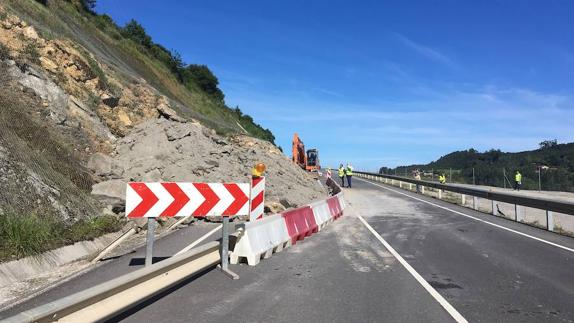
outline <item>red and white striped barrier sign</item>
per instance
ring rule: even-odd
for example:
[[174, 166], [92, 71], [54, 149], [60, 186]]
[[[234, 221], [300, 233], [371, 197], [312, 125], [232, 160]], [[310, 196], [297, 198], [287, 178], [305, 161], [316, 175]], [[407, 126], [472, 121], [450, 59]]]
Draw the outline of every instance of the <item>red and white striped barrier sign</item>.
[[265, 184], [265, 177], [256, 177], [252, 178], [251, 185], [251, 208], [250, 212], [249, 221], [254, 221], [258, 220], [262, 218], [264, 214], [264, 206]]
[[183, 217], [192, 215], [196, 217], [202, 217], [210, 215], [220, 215], [224, 216], [249, 215], [249, 183], [243, 183], [152, 183], [132, 182], [127, 184], [126, 199], [126, 215], [131, 218], [142, 217]]

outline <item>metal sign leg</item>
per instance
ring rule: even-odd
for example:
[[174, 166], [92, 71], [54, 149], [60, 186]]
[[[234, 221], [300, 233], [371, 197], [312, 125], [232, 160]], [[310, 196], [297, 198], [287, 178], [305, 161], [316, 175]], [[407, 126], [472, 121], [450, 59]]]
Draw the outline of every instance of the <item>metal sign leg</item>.
[[153, 257], [153, 251], [154, 237], [156, 222], [155, 218], [148, 218], [147, 233], [146, 248], [145, 265], [146, 267], [152, 265]]
[[221, 264], [218, 266], [223, 273], [227, 275], [234, 280], [239, 279], [239, 276], [228, 268], [229, 262], [229, 217], [224, 215], [223, 219], [222, 232], [221, 255]]

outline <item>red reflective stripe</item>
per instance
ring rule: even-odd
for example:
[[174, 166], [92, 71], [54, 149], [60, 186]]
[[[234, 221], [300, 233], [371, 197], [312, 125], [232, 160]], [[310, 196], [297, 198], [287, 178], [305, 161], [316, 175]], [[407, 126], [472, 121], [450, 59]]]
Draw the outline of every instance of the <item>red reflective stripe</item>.
[[255, 177], [257, 178], [253, 178], [252, 181], [252, 187], [254, 187], [258, 184], [263, 180], [263, 177]]
[[129, 217], [142, 217], [158, 202], [158, 198], [148, 187], [145, 183], [129, 183], [130, 187], [142, 198], [142, 200], [137, 207], [132, 210], [128, 216]]
[[262, 191], [261, 193], [256, 196], [252, 201], [251, 206], [251, 211], [255, 210], [263, 201], [263, 197], [264, 195]]
[[208, 214], [211, 210], [220, 200], [220, 199], [211, 188], [208, 184], [204, 183], [193, 183], [194, 187], [201, 193], [205, 200], [196, 210], [192, 212], [192, 215], [197, 216], [204, 216]]
[[162, 185], [170, 194], [174, 199], [174, 200], [161, 214], [161, 216], [174, 217], [191, 199], [181, 189], [177, 183], [162, 183]]
[[225, 187], [230, 193], [234, 198], [234, 202], [224, 211], [222, 215], [225, 216], [234, 215], [240, 211], [240, 210], [245, 204], [249, 199], [241, 189], [235, 184], [232, 183], [228, 184], [224, 184]]

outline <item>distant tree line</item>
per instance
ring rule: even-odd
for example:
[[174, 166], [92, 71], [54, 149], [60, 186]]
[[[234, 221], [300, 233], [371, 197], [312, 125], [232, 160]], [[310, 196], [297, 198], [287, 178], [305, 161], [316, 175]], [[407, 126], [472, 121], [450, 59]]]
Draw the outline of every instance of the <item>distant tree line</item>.
[[523, 188], [528, 189], [538, 189], [538, 172], [540, 171], [542, 190], [574, 191], [574, 143], [560, 144], [555, 140], [548, 140], [540, 143], [537, 150], [514, 153], [506, 153], [495, 148], [481, 153], [472, 148], [464, 151], [459, 151], [448, 154], [428, 164], [402, 166], [394, 168], [382, 167], [378, 170], [382, 173], [404, 175], [410, 176], [413, 170], [418, 169], [428, 173], [434, 170], [435, 176], [443, 172], [448, 180], [452, 173], [452, 182], [473, 184], [473, 168], [474, 170], [474, 180], [477, 185], [483, 185], [505, 187], [504, 173], [511, 184], [514, 179], [514, 171], [519, 170], [523, 176]]

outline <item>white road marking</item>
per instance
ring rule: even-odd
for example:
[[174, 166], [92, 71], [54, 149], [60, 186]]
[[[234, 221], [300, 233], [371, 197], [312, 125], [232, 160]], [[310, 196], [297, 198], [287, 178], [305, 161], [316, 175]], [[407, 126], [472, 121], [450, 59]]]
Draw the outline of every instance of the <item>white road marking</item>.
[[211, 235], [221, 229], [222, 225], [221, 224], [219, 225], [211, 231], [207, 233], [203, 236], [198, 239], [189, 245], [178, 252], [173, 256], [175, 256], [179, 255], [188, 251], [206, 239]]
[[358, 214], [354, 214], [365, 226], [384, 246], [407, 270], [423, 287], [451, 316], [456, 322], [469, 322], [445, 299], [412, 267], [404, 260], [392, 246], [381, 237], [379, 233], [374, 230], [366, 221], [363, 217]]
[[574, 249], [533, 236], [516, 230], [505, 227], [501, 225], [490, 222], [455, 210], [421, 199], [410, 195], [387, 187], [359, 178], [359, 180], [373, 185], [408, 197], [422, 202], [431, 205], [471, 219], [493, 226], [519, 235], [541, 242], [557, 247], [570, 252], [574, 253]]

